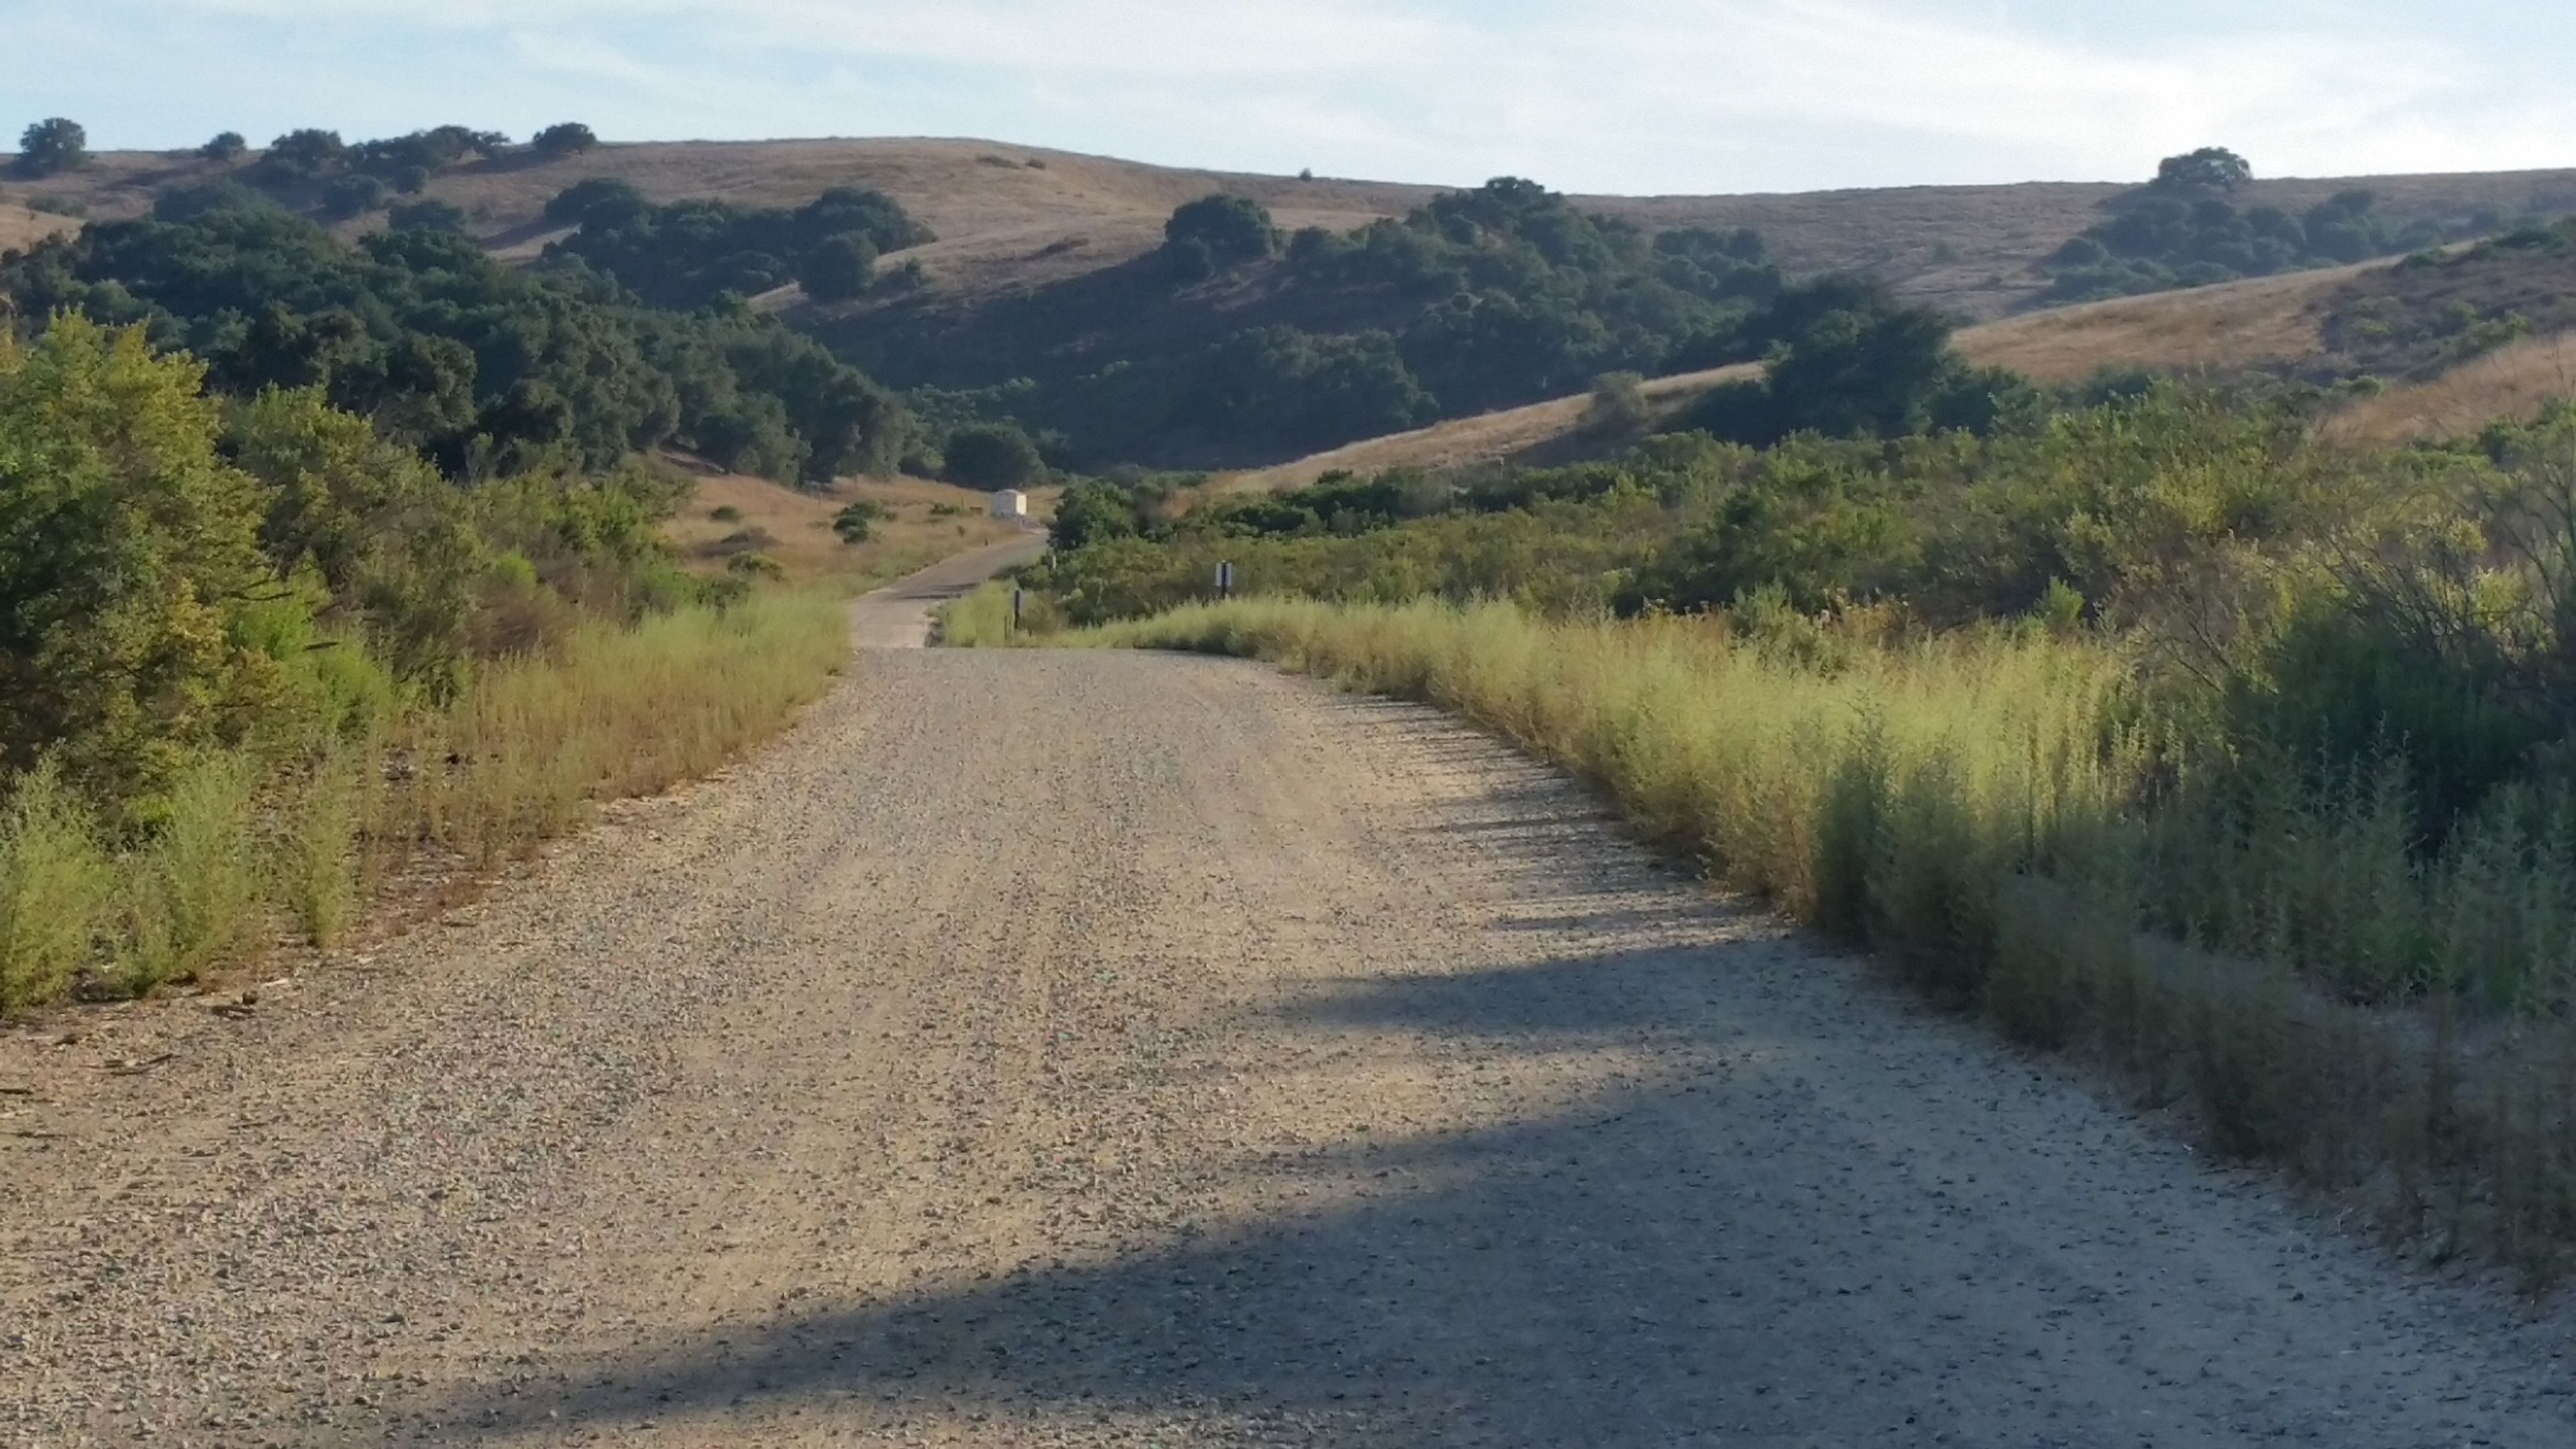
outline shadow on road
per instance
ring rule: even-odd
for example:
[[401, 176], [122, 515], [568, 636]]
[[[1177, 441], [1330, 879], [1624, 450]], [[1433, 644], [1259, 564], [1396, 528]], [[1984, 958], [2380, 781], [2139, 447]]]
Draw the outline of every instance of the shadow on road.
[[1488, 1131], [1344, 1144], [1244, 1169], [1311, 1184], [1325, 1208], [1107, 1263], [1054, 1266], [888, 1301], [793, 1315], [727, 1342], [677, 1341], [589, 1369], [589, 1382], [453, 1401], [433, 1412], [462, 1443], [515, 1430], [631, 1426], [646, 1419], [787, 1407], [896, 1420], [935, 1416], [1207, 1418], [1268, 1426], [1287, 1442], [1357, 1446], [1408, 1443], [1649, 1445], [1799, 1441], [1822, 1428], [1873, 1438], [1908, 1434], [1904, 1414], [1841, 1399], [1856, 1374], [1895, 1379], [1929, 1366], [1901, 1323], [1884, 1343], [1856, 1334], [1850, 1294], [1879, 1294], [1893, 1307], [1907, 1292], [1822, 1251], [1823, 1237], [1868, 1221], [1870, 1205], [1846, 1177], [1775, 1178], [1767, 1165], [1791, 1147], [1761, 1065], [1776, 1043], [1710, 1041], [1709, 974], [1730, 969], [1726, 947], [1620, 953], [1468, 975], [1328, 983], [1286, 1013], [1323, 1037], [1386, 1031], [1470, 1038], [1500, 1048], [1497, 1065], [1649, 1037], [1681, 1046], [1666, 1077], [1625, 1083], [1545, 1120]]

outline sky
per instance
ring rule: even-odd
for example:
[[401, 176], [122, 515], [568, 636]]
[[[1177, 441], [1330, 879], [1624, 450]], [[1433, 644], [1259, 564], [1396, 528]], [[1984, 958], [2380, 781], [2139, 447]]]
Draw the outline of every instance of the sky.
[[1184, 166], [1457, 184], [1513, 173], [1576, 193], [1676, 194], [2145, 177], [2160, 156], [2211, 143], [2232, 146], [2262, 174], [2319, 176], [2576, 166], [2576, 5], [2560, 0], [1634, 0], [254, 0], [0, 0], [0, 128], [61, 114], [83, 123], [95, 149], [176, 149], [234, 129], [258, 143], [296, 126], [328, 126], [353, 140], [452, 122], [524, 136], [548, 122], [580, 119], [611, 141], [822, 136], [966, 136]]

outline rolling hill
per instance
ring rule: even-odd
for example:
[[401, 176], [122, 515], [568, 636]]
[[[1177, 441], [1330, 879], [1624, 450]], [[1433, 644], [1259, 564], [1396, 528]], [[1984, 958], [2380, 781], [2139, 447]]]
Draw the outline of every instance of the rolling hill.
[[[1444, 187], [1330, 178], [1306, 179], [1182, 169], [979, 140], [857, 139], [619, 144], [556, 161], [516, 153], [442, 171], [426, 194], [464, 208], [485, 243], [507, 254], [530, 255], [557, 232], [540, 215], [545, 202], [574, 181], [595, 176], [627, 180], [658, 201], [710, 196], [749, 205], [794, 206], [837, 184], [884, 190], [940, 237], [915, 252], [937, 293], [966, 301], [1032, 288], [1130, 261], [1160, 243], [1162, 224], [1179, 203], [1220, 190], [1260, 200], [1284, 226], [1345, 230], [1419, 206]], [[1886, 279], [1903, 294], [1979, 320], [2003, 316], [2039, 290], [2033, 265], [2137, 188], [2116, 183], [2032, 183], [1729, 196], [1574, 197], [1578, 205], [1658, 230], [1689, 226], [1757, 229], [1790, 272], [1861, 271]], [[2391, 215], [2460, 217], [2576, 211], [2576, 170], [2255, 181], [2237, 199], [2296, 212], [2353, 187], [2372, 189]], [[114, 152], [64, 176], [12, 185], [18, 201], [43, 195], [102, 219], [143, 214], [159, 191], [223, 175], [231, 168], [184, 153]]]
[[[1175, 294], [1148, 261], [1175, 206], [1220, 190], [1258, 200], [1281, 228], [1345, 232], [1425, 206], [1440, 187], [1186, 170], [975, 140], [892, 139], [611, 145], [567, 159], [512, 152], [443, 169], [426, 192], [463, 210], [474, 238], [503, 259], [530, 259], [569, 230], [544, 218], [545, 203], [579, 179], [621, 179], [658, 202], [708, 196], [750, 206], [795, 207], [838, 185], [880, 189], [937, 235], [891, 259], [918, 263], [926, 286], [824, 307], [789, 285], [756, 299], [892, 385], [976, 388], [1035, 374], [1053, 388], [1124, 356], [1190, 370], [1214, 336], [1275, 322], [1331, 334], [1385, 325], [1365, 309], [1316, 312], [1317, 288], [1289, 296], [1260, 272]], [[2378, 438], [2460, 430], [2567, 390], [2567, 353], [2553, 338], [2576, 320], [2551, 298], [2576, 297], [2576, 266], [2563, 258], [2418, 277], [2382, 261], [2031, 311], [2047, 280], [2038, 263], [2139, 191], [2119, 184], [2048, 183], [1739, 196], [1569, 197], [1575, 209], [1626, 219], [1647, 230], [1752, 228], [1789, 276], [1856, 270], [1972, 322], [1956, 339], [1965, 356], [2049, 382], [2073, 381], [2108, 365], [2222, 372], [2256, 368], [2326, 380], [2362, 372], [2387, 375], [2388, 391], [2354, 403], [2339, 425]], [[1562, 455], [1584, 408], [1580, 397], [1561, 396], [1308, 452], [1391, 424], [1305, 440], [1229, 441], [1162, 452], [1169, 465], [1235, 467], [1235, 487], [1305, 481], [1324, 471], [1412, 462], [1444, 467]], [[2294, 213], [2361, 186], [2392, 220], [2441, 221], [2576, 211], [2576, 171], [2256, 181], [2232, 200]], [[66, 176], [12, 183], [0, 201], [0, 249], [29, 246], [78, 222], [143, 215], [162, 192], [222, 177], [234, 167], [183, 153], [107, 153]], [[1688, 372], [1656, 381], [1648, 396], [1668, 415], [1741, 367]], [[1117, 388], [1062, 396], [1055, 410], [1098, 419]], [[1563, 374], [1517, 397], [1574, 391], [1585, 373]], [[1460, 398], [1435, 382], [1450, 412], [1519, 400]], [[1131, 409], [1151, 420], [1169, 400], [1142, 393]], [[1094, 462], [1144, 457], [1110, 446]], [[344, 236], [382, 223], [373, 218], [339, 225]]]
[[[2376, 262], [2032, 312], [1962, 328], [1953, 341], [1973, 364], [2010, 368], [2046, 385], [2078, 382], [2109, 365], [2219, 376], [2258, 371], [2317, 380], [2352, 372], [2364, 360], [2401, 363], [2380, 389], [2339, 406], [2326, 425], [2330, 436], [2378, 442], [2471, 435], [2496, 418], [2528, 414], [2553, 398], [2576, 397], [2576, 334], [2548, 305], [2576, 304], [2576, 257], [2540, 249], [2480, 246], [2428, 267]], [[1278, 465], [1226, 474], [1214, 486], [1226, 491], [1300, 488], [1337, 469], [1363, 473], [1397, 467], [1455, 470], [1502, 463], [1547, 462], [1574, 448], [1588, 399], [1576, 395], [1353, 443]], [[2388, 347], [2385, 332], [2357, 338], [2354, 317], [2370, 318], [2441, 306], [2460, 330], [2419, 337], [2411, 355]], [[1714, 385], [1747, 377], [1752, 369], [1738, 366], [1657, 378], [1645, 390], [1659, 417], [1672, 418]], [[2534, 316], [2553, 324], [2526, 336], [2454, 356], [2445, 350], [2480, 320]]]
[[81, 225], [80, 220], [60, 215], [34, 211], [12, 200], [0, 199], [0, 252], [24, 249]]

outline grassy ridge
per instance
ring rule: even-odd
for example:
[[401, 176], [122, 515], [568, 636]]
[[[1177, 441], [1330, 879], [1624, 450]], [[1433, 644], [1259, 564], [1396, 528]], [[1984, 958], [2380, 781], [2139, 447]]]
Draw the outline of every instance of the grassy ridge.
[[[2020, 1043], [2090, 1056], [2121, 1073], [2148, 1103], [2187, 1112], [2220, 1153], [2279, 1164], [2308, 1186], [2365, 1197], [2394, 1234], [2435, 1255], [2471, 1249], [2500, 1256], [2538, 1283], [2576, 1268], [2576, 1036], [2564, 1021], [2575, 946], [2564, 871], [2500, 823], [2465, 832], [2431, 863], [2412, 857], [2400, 806], [2366, 780], [2318, 796], [2284, 788], [2272, 807], [2208, 806], [2189, 780], [2163, 780], [2125, 697], [2129, 663], [2104, 645], [2035, 631], [1974, 633], [1909, 648], [1784, 649], [1734, 641], [1721, 619], [1544, 623], [1507, 606], [1331, 606], [1288, 599], [1188, 608], [1051, 642], [1229, 652], [1450, 709], [1604, 785], [1651, 837], [1844, 942], [1873, 950], [1936, 1001], [1984, 1016]], [[953, 608], [944, 627], [952, 643], [997, 643], [1007, 601], [991, 589]]]
[[837, 599], [819, 594], [757, 594], [726, 609], [691, 608], [649, 617], [632, 629], [589, 623], [572, 632], [553, 653], [489, 665], [451, 705], [389, 713], [357, 738], [333, 743], [285, 772], [263, 772], [248, 754], [219, 751], [192, 764], [169, 795], [159, 827], [136, 847], [111, 851], [102, 822], [48, 769], [20, 781], [0, 813], [0, 1011], [56, 999], [85, 979], [104, 989], [137, 993], [253, 954], [285, 928], [317, 946], [331, 944], [387, 878], [427, 858], [472, 874], [579, 825], [597, 801], [651, 793], [709, 771], [786, 725], [799, 707], [820, 695], [845, 658], [845, 615]]

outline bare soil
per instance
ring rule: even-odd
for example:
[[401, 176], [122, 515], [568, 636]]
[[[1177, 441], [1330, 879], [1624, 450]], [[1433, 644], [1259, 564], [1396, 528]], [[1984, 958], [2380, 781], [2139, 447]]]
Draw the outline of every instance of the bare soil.
[[[1241, 662], [1124, 654], [877, 650], [780, 746], [724, 778], [627, 807], [515, 884], [380, 953], [239, 998], [61, 1017], [0, 1043], [0, 1437], [17, 1444], [1928, 1445], [2565, 1445], [2576, 1440], [2569, 1330], [2473, 1285], [2412, 1282], [2245, 1177], [2214, 1171], [2055, 1070], [2015, 1058], [1644, 853], [1577, 785], [1425, 710], [1331, 694]], [[863, 638], [914, 639], [923, 601], [898, 589], [861, 603]]]

